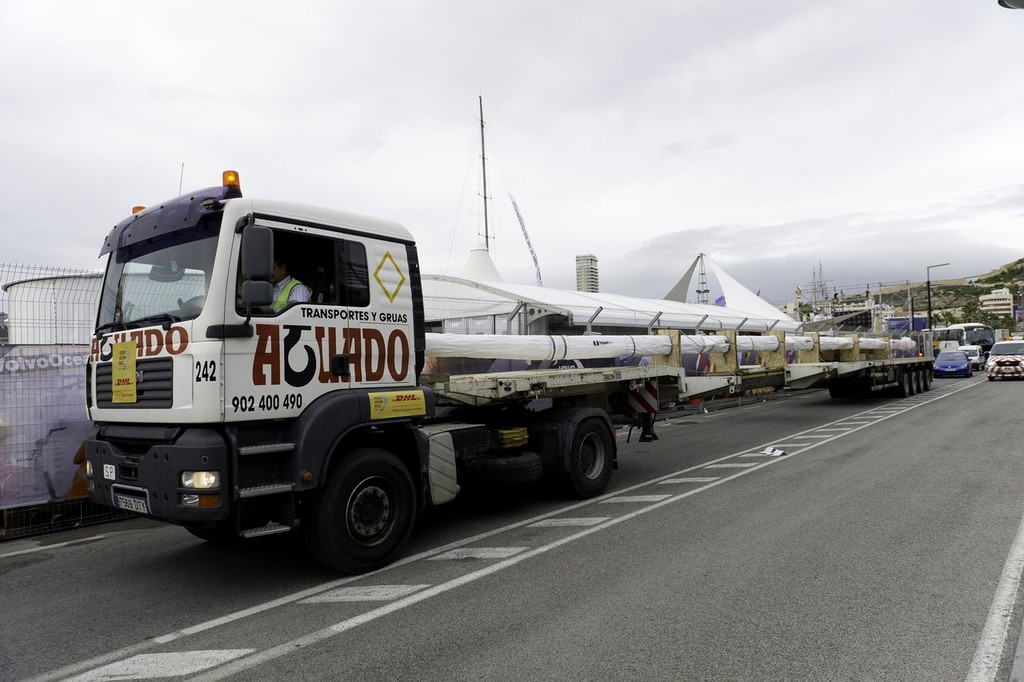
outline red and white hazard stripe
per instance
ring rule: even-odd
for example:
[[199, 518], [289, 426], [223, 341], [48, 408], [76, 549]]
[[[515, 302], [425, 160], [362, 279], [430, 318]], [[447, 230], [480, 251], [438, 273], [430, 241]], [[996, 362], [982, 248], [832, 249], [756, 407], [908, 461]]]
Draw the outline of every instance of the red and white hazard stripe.
[[647, 380], [642, 388], [630, 391], [628, 397], [630, 407], [636, 412], [657, 413], [659, 404], [658, 399], [658, 391], [657, 382], [652, 380]]

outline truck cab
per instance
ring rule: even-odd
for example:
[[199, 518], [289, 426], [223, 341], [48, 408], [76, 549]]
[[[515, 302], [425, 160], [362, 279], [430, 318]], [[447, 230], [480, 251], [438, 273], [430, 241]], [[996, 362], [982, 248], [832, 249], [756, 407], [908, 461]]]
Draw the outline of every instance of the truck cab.
[[[432, 392], [416, 386], [423, 359], [422, 295], [415, 243], [402, 225], [341, 212], [242, 197], [236, 174], [228, 171], [221, 187], [210, 187], [137, 212], [114, 227], [100, 250], [108, 259], [89, 362], [87, 406], [95, 426], [86, 441], [87, 472], [93, 501], [176, 523], [207, 539], [266, 534], [319, 523], [316, 515], [347, 514], [344, 548], [320, 538], [317, 543], [321, 556], [344, 553], [358, 558], [344, 566], [361, 571], [391, 557], [408, 533], [408, 519], [398, 518], [393, 497], [403, 497], [401, 514], [413, 514], [423, 495], [415, 482], [426, 467], [424, 437], [412, 426], [435, 411]], [[309, 301], [274, 309], [272, 264], [287, 257], [290, 274], [310, 289]], [[324, 510], [309, 493], [332, 485], [339, 467], [347, 480], [372, 472], [368, 483], [351, 483], [348, 511]], [[364, 454], [341, 463], [340, 452]], [[360, 551], [372, 559], [358, 563]]]

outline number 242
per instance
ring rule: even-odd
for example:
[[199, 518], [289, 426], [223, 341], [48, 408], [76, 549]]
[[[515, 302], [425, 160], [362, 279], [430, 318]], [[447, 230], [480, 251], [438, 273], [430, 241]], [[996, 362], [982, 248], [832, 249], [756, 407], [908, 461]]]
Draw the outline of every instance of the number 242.
[[216, 373], [217, 365], [216, 361], [196, 361], [195, 366], [196, 371], [195, 380], [197, 383], [206, 381], [211, 382], [217, 381]]

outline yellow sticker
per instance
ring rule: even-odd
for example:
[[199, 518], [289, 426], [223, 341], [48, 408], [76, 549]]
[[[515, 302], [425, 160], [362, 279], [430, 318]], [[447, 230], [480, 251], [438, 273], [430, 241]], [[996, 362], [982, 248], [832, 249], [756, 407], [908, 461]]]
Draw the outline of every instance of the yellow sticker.
[[112, 360], [112, 403], [137, 403], [136, 366], [136, 341], [127, 341], [112, 344], [113, 355]]
[[369, 394], [370, 408], [370, 419], [377, 419], [418, 416], [423, 416], [426, 412], [426, 404], [423, 390], [411, 390], [409, 391], [401, 391], [379, 392]]

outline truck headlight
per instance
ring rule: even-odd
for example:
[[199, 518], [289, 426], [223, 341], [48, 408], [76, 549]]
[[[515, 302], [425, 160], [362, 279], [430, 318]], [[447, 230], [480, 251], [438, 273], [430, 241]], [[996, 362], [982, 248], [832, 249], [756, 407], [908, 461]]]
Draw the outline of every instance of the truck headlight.
[[182, 487], [197, 489], [207, 489], [220, 487], [219, 473], [215, 471], [184, 471], [181, 476], [181, 481]]

